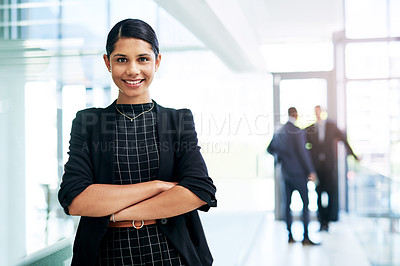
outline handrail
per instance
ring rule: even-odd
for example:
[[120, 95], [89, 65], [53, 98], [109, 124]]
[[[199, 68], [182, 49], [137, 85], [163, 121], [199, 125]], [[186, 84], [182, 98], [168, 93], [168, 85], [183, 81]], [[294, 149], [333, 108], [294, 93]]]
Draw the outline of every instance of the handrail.
[[394, 201], [393, 202], [394, 197], [400, 197], [400, 181], [387, 175], [383, 174], [364, 166], [358, 164], [356, 165], [349, 164], [349, 169], [354, 175], [349, 176], [348, 183], [349, 203], [350, 211], [363, 216], [370, 217], [400, 219], [400, 207], [398, 204], [393, 205]]
[[69, 237], [34, 253], [27, 256], [19, 260], [16, 264], [18, 266], [33, 265], [42, 266], [46, 265], [57, 266], [64, 266], [65, 264], [64, 262], [68, 260], [72, 257], [72, 247], [73, 237]]
[[390, 179], [396, 182], [400, 182], [400, 177], [393, 176], [386, 173], [384, 173], [376, 169], [371, 169], [371, 168], [367, 166], [362, 164], [358, 164], [360, 168], [361, 168], [368, 172], [385, 177], [385, 178]]
[[359, 165], [358, 163], [354, 164], [349, 160], [348, 190], [349, 208], [349, 214], [354, 228], [353, 231], [363, 247], [372, 265], [398, 265], [398, 246], [394, 245], [400, 240], [399, 236], [400, 214], [400, 181], [395, 179], [364, 166]]

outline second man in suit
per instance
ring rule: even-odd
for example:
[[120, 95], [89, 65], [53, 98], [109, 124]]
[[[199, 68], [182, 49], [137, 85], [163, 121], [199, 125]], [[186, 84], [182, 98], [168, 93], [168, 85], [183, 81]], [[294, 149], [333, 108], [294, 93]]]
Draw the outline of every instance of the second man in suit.
[[354, 153], [346, 139], [345, 135], [340, 131], [334, 122], [327, 119], [322, 119], [322, 115], [323, 109], [319, 106], [315, 106], [315, 113], [317, 121], [306, 129], [307, 136], [307, 140], [311, 145], [311, 154], [318, 178], [319, 181], [316, 189], [318, 196], [317, 205], [318, 203], [318, 209], [317, 213], [320, 224], [320, 231], [328, 231], [329, 228], [328, 223], [331, 221], [337, 221], [338, 219], [339, 204], [338, 189], [337, 166], [337, 142], [342, 141], [346, 147], [347, 152], [352, 155], [357, 160], [359, 159]]

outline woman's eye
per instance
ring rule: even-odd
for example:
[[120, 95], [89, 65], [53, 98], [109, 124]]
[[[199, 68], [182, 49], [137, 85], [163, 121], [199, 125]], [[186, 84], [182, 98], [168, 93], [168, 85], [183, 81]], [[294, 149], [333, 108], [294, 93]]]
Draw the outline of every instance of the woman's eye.
[[117, 62], [123, 63], [127, 61], [127, 59], [125, 58], [119, 58], [118, 57]]
[[140, 62], [144, 62], [149, 61], [148, 58], [144, 57], [140, 57], [139, 60]]

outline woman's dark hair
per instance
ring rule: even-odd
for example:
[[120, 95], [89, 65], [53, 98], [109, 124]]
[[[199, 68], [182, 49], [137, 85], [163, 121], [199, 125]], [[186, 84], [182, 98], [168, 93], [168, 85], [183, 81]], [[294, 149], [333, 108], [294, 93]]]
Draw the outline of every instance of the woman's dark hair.
[[150, 25], [143, 21], [138, 19], [126, 19], [117, 23], [110, 31], [107, 38], [106, 48], [107, 56], [108, 58], [115, 48], [115, 43], [121, 38], [135, 38], [143, 40], [151, 44], [156, 59], [159, 53], [159, 46], [157, 37], [155, 32]]

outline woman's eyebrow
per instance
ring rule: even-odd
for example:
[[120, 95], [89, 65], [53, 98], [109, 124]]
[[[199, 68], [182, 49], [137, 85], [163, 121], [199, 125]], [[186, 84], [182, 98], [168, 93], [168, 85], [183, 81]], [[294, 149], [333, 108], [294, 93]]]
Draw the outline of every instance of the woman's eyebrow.
[[122, 56], [122, 57], [126, 57], [126, 55], [122, 54], [117, 54], [113, 55], [113, 57]]
[[[121, 53], [117, 54], [114, 54], [113, 57], [127, 57], [127, 55], [123, 54], [119, 54]], [[148, 53], [145, 53], [141, 54], [135, 56], [137, 57], [148, 56], [152, 56]]]

